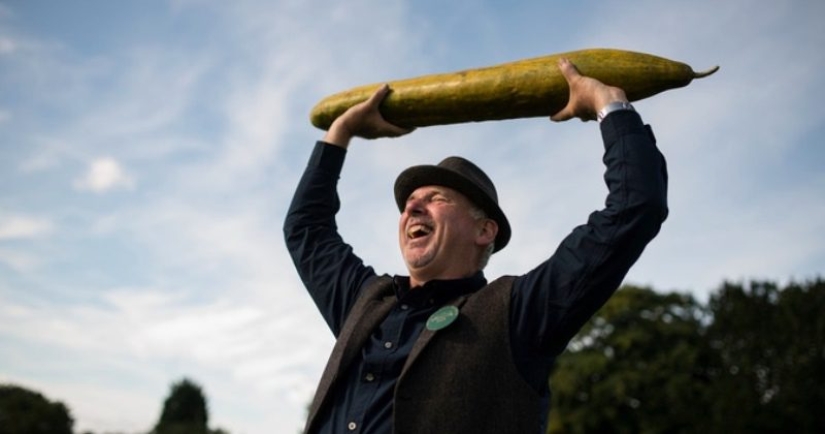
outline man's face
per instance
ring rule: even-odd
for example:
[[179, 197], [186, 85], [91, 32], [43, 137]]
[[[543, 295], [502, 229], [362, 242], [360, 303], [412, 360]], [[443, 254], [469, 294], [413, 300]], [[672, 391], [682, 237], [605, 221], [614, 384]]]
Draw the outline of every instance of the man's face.
[[449, 279], [465, 277], [477, 271], [481, 248], [487, 243], [482, 233], [485, 229], [485, 219], [478, 219], [472, 215], [473, 206], [465, 196], [450, 188], [439, 186], [425, 186], [417, 189], [408, 197], [405, 208], [400, 217], [399, 226], [399, 244], [413, 284], [421, 284], [434, 279]]

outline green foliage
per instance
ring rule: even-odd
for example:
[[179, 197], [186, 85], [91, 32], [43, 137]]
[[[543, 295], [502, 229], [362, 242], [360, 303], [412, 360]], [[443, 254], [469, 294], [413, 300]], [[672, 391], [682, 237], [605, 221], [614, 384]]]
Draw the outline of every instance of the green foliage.
[[0, 434], [72, 434], [73, 420], [67, 407], [62, 402], [51, 402], [40, 393], [13, 385], [0, 385]]
[[656, 293], [649, 289], [626, 286], [617, 292], [577, 335], [566, 352], [560, 356], [550, 380], [553, 393], [548, 433], [772, 433], [777, 432], [816, 433], [825, 432], [825, 419], [817, 416], [825, 404], [825, 307], [825, 281], [819, 279], [805, 284], [793, 283], [782, 289], [769, 282], [754, 282], [748, 287], [727, 283], [703, 307], [687, 295]]
[[[717, 398], [708, 415], [710, 424], [722, 432], [825, 432], [825, 421], [820, 416], [825, 400], [825, 296], [825, 281], [819, 279], [804, 285], [793, 283], [780, 290], [774, 283], [754, 282], [748, 287], [727, 283], [711, 298], [710, 305], [715, 317], [707, 332], [707, 363], [704, 369], [709, 382], [708, 393]], [[729, 417], [733, 413], [742, 417]]]
[[548, 433], [635, 433], [680, 432], [694, 420], [696, 408], [692, 405], [701, 391], [694, 379], [693, 367], [697, 356], [696, 351], [700, 337], [697, 333], [702, 318], [700, 306], [689, 296], [673, 294], [663, 295], [646, 288], [626, 287], [616, 293], [571, 342], [570, 351], [559, 357], [550, 381], [553, 392], [551, 416]]
[[188, 379], [184, 378], [180, 381], [172, 384], [169, 395], [164, 402], [163, 408], [160, 418], [153, 431], [154, 434], [208, 434], [208, 413], [206, 399], [200, 386]]

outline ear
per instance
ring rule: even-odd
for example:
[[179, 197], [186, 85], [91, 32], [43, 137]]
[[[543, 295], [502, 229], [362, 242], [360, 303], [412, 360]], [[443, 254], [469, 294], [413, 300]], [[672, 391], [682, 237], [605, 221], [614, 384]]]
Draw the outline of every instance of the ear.
[[488, 218], [484, 218], [478, 222], [476, 239], [476, 244], [480, 245], [485, 246], [495, 241], [498, 231], [498, 224], [492, 219]]

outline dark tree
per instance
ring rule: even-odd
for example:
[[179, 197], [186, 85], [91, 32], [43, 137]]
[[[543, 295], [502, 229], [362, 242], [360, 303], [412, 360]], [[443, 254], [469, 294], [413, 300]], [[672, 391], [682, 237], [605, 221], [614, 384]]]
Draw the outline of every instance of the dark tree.
[[15, 385], [0, 385], [0, 434], [72, 434], [73, 420], [67, 407], [62, 402], [51, 402], [41, 394]]
[[550, 381], [553, 393], [548, 433], [672, 433], [689, 432], [697, 414], [697, 404], [701, 404], [701, 383], [696, 381], [694, 368], [699, 347], [702, 313], [700, 305], [690, 296], [678, 294], [661, 294], [645, 288], [626, 286], [619, 290], [576, 336], [566, 352], [559, 357]]
[[185, 378], [171, 386], [170, 393], [164, 402], [163, 409], [159, 420], [154, 429], [154, 434], [208, 434], [208, 417], [207, 402], [200, 386]]
[[569, 350], [560, 356], [551, 378], [553, 394], [548, 433], [689, 433], [710, 434], [791, 432], [796, 433], [825, 433], [825, 419], [819, 415], [825, 404], [825, 282], [821, 278], [804, 284], [792, 283], [783, 288], [771, 282], [754, 282], [749, 285], [726, 283], [715, 293], [704, 308], [686, 295], [657, 293], [647, 289], [627, 287], [617, 292], [572, 341]]
[[709, 303], [714, 322], [708, 327], [704, 374], [709, 380], [708, 394], [714, 399], [708, 415], [708, 432], [728, 433], [732, 432], [771, 433], [775, 432], [818, 433], [825, 432], [825, 420], [820, 414], [825, 405], [825, 302], [825, 281], [818, 279], [804, 284], [792, 283], [783, 289], [771, 282], [752, 282], [749, 286], [727, 283], [711, 299]]

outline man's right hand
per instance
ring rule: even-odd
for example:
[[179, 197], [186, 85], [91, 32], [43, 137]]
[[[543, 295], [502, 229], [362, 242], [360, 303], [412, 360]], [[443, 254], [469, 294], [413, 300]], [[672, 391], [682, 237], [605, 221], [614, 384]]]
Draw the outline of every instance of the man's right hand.
[[386, 83], [374, 93], [369, 99], [351, 107], [337, 118], [333, 122], [322, 140], [326, 142], [340, 147], [347, 148], [352, 137], [361, 137], [367, 139], [374, 139], [384, 137], [396, 137], [410, 133], [414, 129], [406, 129], [387, 122], [380, 113], [379, 107], [384, 98], [392, 91]]
[[581, 74], [572, 62], [564, 58], [558, 62], [559, 69], [568, 83], [570, 89], [568, 104], [559, 112], [551, 116], [551, 120], [558, 122], [578, 118], [583, 121], [596, 120], [597, 112], [612, 102], [628, 102], [624, 90], [617, 87], [606, 85], [598, 80]]

